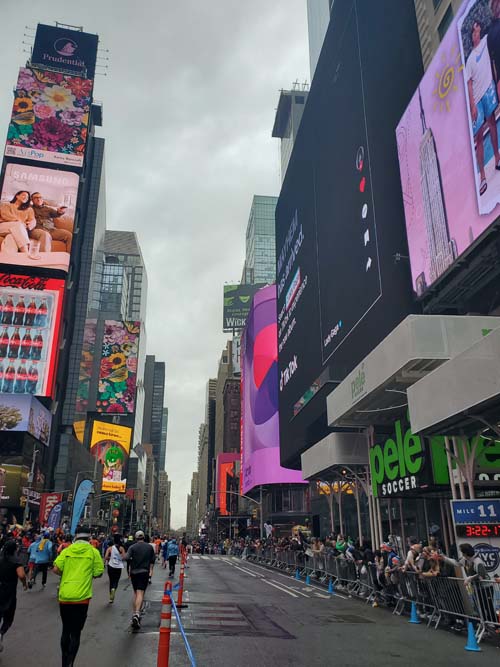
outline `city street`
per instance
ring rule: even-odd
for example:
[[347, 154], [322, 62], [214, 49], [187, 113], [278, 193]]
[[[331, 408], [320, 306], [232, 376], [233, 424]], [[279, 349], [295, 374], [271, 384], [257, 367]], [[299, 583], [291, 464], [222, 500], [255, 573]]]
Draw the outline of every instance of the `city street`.
[[[499, 648], [483, 644], [481, 653], [477, 655], [464, 651], [465, 636], [408, 624], [408, 618], [394, 616], [384, 609], [373, 609], [360, 601], [338, 596], [332, 598], [321, 588], [296, 581], [290, 577], [232, 557], [194, 555], [190, 560], [185, 581], [187, 608], [182, 611], [183, 621], [197, 664], [204, 667], [228, 665], [242, 667], [258, 665], [262, 667], [297, 665], [320, 666], [334, 662], [345, 667], [361, 665], [379, 666], [394, 665], [457, 665], [492, 664], [500, 655]], [[133, 634], [129, 631], [131, 588], [127, 579], [121, 581], [114, 605], [109, 605], [107, 599], [107, 575], [94, 583], [94, 595], [76, 664], [108, 665], [115, 664], [146, 667], [156, 665], [159, 618], [165, 571], [157, 566], [153, 582], [147, 594], [148, 603], [140, 632]], [[0, 665], [59, 665], [60, 622], [56, 599], [56, 577], [51, 574], [46, 591], [41, 591], [39, 584], [29, 593], [19, 592], [17, 613], [13, 627], [6, 637], [4, 653], [0, 657]], [[189, 665], [180, 634], [173, 624], [170, 664], [181, 667]]]

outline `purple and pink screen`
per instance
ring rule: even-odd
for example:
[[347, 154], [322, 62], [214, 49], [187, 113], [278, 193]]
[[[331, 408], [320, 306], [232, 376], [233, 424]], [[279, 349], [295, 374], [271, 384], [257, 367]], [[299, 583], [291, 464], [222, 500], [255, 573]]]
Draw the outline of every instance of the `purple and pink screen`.
[[[398, 126], [396, 132], [413, 286], [419, 297], [465, 252], [499, 215], [500, 189], [500, 171], [496, 168], [489, 124], [485, 122], [482, 130], [484, 138], [484, 159], [476, 151], [477, 129], [472, 122], [468, 86], [472, 69], [470, 63], [476, 52], [472, 50], [471, 31], [476, 18], [485, 24], [482, 30], [485, 34], [493, 20], [491, 12], [485, 10], [485, 2], [469, 1], [463, 3], [457, 13]], [[485, 59], [489, 57], [488, 49], [483, 50]], [[481, 175], [481, 165], [485, 171], [485, 180]]]
[[246, 493], [257, 485], [277, 483], [303, 483], [301, 472], [280, 467], [278, 399], [277, 326], [276, 297], [276, 287], [272, 285], [261, 289], [255, 294], [241, 342], [242, 380], [242, 492]]

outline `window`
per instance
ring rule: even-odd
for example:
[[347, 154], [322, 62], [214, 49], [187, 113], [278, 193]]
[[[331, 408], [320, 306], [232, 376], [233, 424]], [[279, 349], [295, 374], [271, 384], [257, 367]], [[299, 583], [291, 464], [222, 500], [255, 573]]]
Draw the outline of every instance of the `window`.
[[437, 11], [442, 1], [443, 0], [433, 0], [433, 3], [434, 11]]
[[453, 6], [449, 5], [438, 27], [438, 34], [441, 42], [447, 32], [447, 30], [453, 19], [453, 12], [452, 7]]
[[298, 104], [304, 104], [305, 100], [304, 96], [297, 96], [297, 94], [294, 98], [295, 103]]

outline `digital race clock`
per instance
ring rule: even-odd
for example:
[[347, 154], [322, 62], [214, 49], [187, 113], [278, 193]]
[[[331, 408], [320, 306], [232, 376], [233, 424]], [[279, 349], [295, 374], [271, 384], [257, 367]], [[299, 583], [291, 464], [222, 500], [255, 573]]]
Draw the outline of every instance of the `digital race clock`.
[[500, 537], [500, 523], [494, 524], [489, 524], [475, 523], [473, 524], [463, 525], [457, 524], [456, 527], [457, 536], [470, 538], [475, 537]]

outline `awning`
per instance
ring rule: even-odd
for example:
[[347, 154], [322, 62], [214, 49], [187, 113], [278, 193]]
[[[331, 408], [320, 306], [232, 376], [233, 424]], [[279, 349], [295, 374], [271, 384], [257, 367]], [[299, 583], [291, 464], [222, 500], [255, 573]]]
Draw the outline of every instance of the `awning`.
[[486, 336], [421, 380], [408, 390], [408, 399], [412, 429], [414, 433], [446, 433], [450, 435], [469, 434], [485, 428], [489, 424], [497, 426], [500, 421], [500, 329], [497, 328]]
[[368, 447], [366, 435], [362, 433], [344, 433], [331, 433], [301, 455], [303, 479], [314, 479], [321, 475], [327, 475], [328, 471], [336, 466], [368, 466]]
[[406, 391], [411, 386], [450, 359], [461, 353], [484, 336], [486, 332], [500, 326], [500, 318], [483, 316], [410, 315], [390, 333], [338, 386], [327, 398], [328, 425], [338, 427], [357, 427], [392, 423], [397, 415], [406, 409], [407, 401]]

